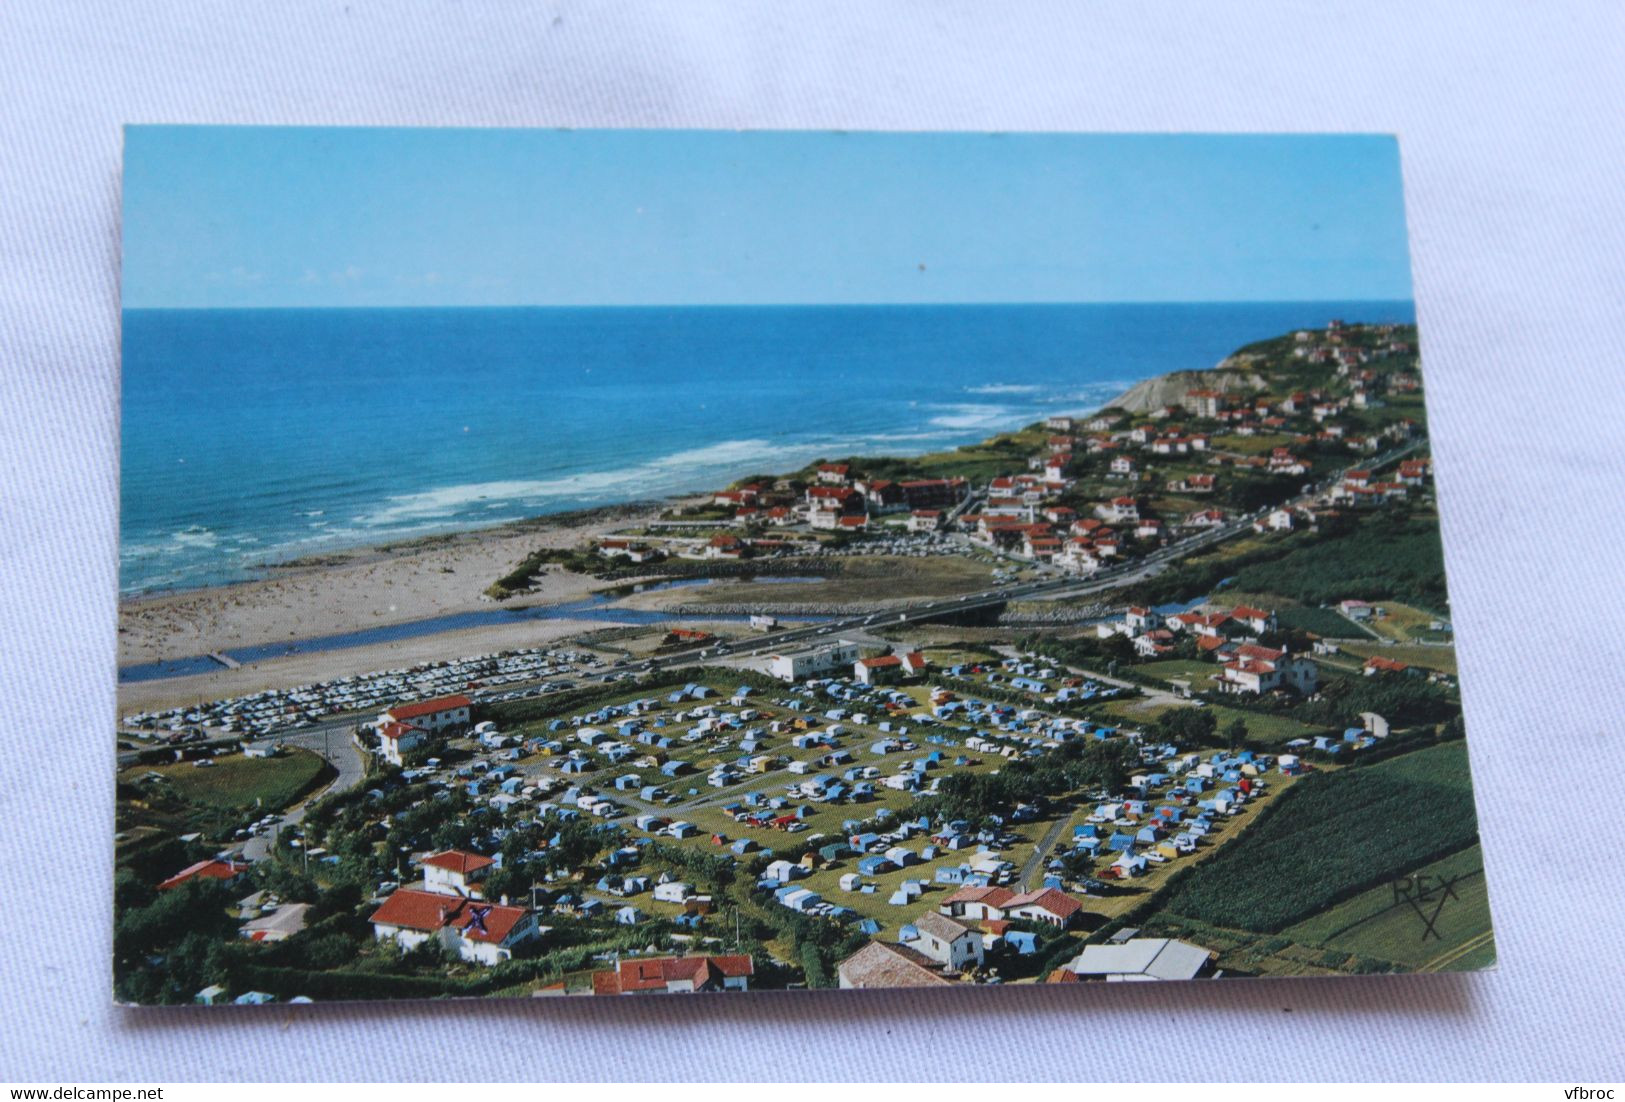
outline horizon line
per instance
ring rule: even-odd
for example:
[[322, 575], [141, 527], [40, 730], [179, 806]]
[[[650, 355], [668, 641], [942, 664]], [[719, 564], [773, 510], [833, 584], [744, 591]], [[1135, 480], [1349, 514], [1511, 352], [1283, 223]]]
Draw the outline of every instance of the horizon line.
[[537, 309], [604, 310], [629, 309], [773, 309], [1044, 306], [1168, 306], [1313, 305], [1329, 303], [1415, 304], [1415, 295], [1400, 297], [1349, 297], [1293, 299], [1189, 299], [1059, 300], [1001, 300], [906, 302], [610, 303], [375, 304], [338, 304], [196, 305], [120, 305], [120, 312], [150, 311], [201, 312], [247, 311], [450, 310], [518, 310]]

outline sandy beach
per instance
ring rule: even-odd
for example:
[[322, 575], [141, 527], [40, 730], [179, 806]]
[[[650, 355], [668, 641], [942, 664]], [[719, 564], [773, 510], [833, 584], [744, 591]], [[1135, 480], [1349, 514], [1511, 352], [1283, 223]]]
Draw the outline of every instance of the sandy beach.
[[[382, 547], [353, 549], [276, 569], [271, 578], [218, 587], [156, 594], [120, 600], [118, 661], [122, 665], [185, 657], [239, 647], [324, 635], [491, 607], [482, 597], [483, 590], [537, 548], [570, 547], [611, 530], [655, 518], [662, 506], [612, 509], [424, 539]], [[538, 576], [524, 603], [557, 602], [577, 598], [604, 584], [592, 578], [551, 569]], [[328, 675], [351, 671], [351, 658], [376, 649], [371, 647], [313, 658]], [[554, 624], [530, 626], [527, 635], [555, 638]], [[449, 640], [416, 642], [445, 654]], [[392, 658], [362, 669], [403, 664]]]

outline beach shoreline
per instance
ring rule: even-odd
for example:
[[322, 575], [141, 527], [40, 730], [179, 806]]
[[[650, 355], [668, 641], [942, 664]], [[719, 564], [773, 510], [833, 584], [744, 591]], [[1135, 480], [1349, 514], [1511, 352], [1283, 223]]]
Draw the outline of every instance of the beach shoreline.
[[[650, 520], [689, 497], [657, 502], [645, 501], [529, 518], [499, 525], [342, 550], [268, 567], [267, 577], [212, 586], [120, 596], [118, 614], [118, 662], [121, 667], [403, 623], [493, 607], [484, 590], [527, 555], [540, 548], [568, 548], [616, 529]], [[604, 584], [595, 578], [550, 569], [537, 574], [525, 604], [552, 604], [583, 598]]]

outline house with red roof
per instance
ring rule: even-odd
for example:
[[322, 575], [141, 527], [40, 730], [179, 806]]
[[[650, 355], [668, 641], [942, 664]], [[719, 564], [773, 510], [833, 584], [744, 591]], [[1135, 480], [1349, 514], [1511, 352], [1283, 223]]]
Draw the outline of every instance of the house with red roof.
[[528, 909], [413, 889], [399, 889], [386, 899], [370, 918], [377, 941], [394, 941], [404, 954], [432, 939], [458, 954], [461, 959], [489, 966], [511, 958], [514, 947], [540, 934], [533, 915]]
[[1007, 919], [1021, 919], [1043, 923], [1060, 928], [1067, 928], [1079, 921], [1083, 913], [1082, 904], [1075, 898], [1053, 888], [1046, 888], [1013, 896], [1003, 906], [1003, 917]]
[[941, 527], [943, 522], [943, 514], [941, 510], [931, 509], [912, 510], [907, 526], [909, 532], [923, 533], [937, 532]]
[[1250, 606], [1243, 605], [1232, 608], [1228, 614], [1231, 618], [1244, 624], [1255, 632], [1261, 634], [1277, 630], [1277, 619], [1274, 612], [1260, 609]]
[[1171, 493], [1202, 494], [1212, 493], [1216, 486], [1216, 476], [1205, 473], [1196, 473], [1168, 482], [1167, 488]]
[[1023, 534], [1022, 554], [1028, 558], [1041, 561], [1052, 560], [1061, 550], [1061, 540], [1053, 535], [1048, 525], [1033, 525], [1027, 527]]
[[388, 722], [377, 727], [380, 754], [388, 761], [397, 766], [404, 766], [404, 754], [427, 743], [428, 733], [424, 729], [415, 725], [401, 722]]
[[672, 994], [724, 991], [746, 991], [754, 971], [753, 958], [746, 954], [731, 955], [627, 959], [619, 961], [613, 970], [593, 972], [593, 995]]
[[865, 498], [850, 486], [814, 485], [806, 491], [810, 527], [821, 529], [837, 529], [842, 518], [852, 516], [865, 517]]
[[1426, 459], [1402, 461], [1398, 470], [1398, 482], [1408, 486], [1420, 486], [1424, 484], [1430, 472], [1430, 460]]
[[707, 542], [701, 553], [704, 558], [743, 558], [748, 550], [747, 544], [737, 536], [726, 534], [718, 534]]
[[1102, 565], [1093, 540], [1079, 536], [1074, 536], [1065, 541], [1059, 551], [1055, 553], [1052, 560], [1055, 565], [1074, 573], [1088, 575], [1099, 569]]
[[975, 922], [994, 920], [1023, 919], [1065, 928], [1078, 921], [1083, 912], [1082, 903], [1053, 887], [1030, 892], [1016, 893], [1001, 887], [971, 887], [959, 888], [939, 905], [939, 911], [948, 917]]
[[1244, 644], [1235, 648], [1230, 658], [1221, 664], [1217, 682], [1218, 691], [1237, 693], [1263, 693], [1289, 687], [1305, 695], [1313, 692], [1318, 682], [1318, 667], [1308, 659], [1291, 655], [1288, 651], [1251, 644]]
[[622, 539], [608, 538], [599, 541], [596, 550], [600, 557], [611, 559], [624, 558], [633, 563], [656, 561], [664, 557], [664, 552], [637, 541]]
[[471, 722], [472, 701], [466, 695], [456, 694], [416, 702], [395, 705], [384, 712], [378, 717], [377, 726], [382, 728], [391, 723], [408, 724], [427, 732], [438, 732], [445, 729], [465, 726]]
[[1112, 524], [1133, 523], [1139, 521], [1139, 512], [1136, 500], [1128, 496], [1121, 496], [1096, 506], [1093, 512], [1102, 520]]
[[478, 899], [484, 898], [479, 883], [485, 878], [494, 863], [493, 859], [473, 852], [453, 849], [433, 854], [423, 859], [424, 889], [433, 893]]
[[974, 921], [1004, 918], [1003, 906], [1016, 895], [1007, 889], [993, 886], [966, 886], [958, 889], [939, 905], [939, 912], [950, 917]]
[[924, 655], [917, 651], [857, 660], [853, 665], [854, 678], [864, 685], [881, 684], [917, 675], [925, 670], [927, 663]]
[[1136, 654], [1142, 657], [1153, 658], [1172, 653], [1174, 649], [1174, 633], [1164, 628], [1159, 628], [1143, 633], [1133, 639]]
[[1363, 676], [1371, 676], [1389, 674], [1398, 674], [1407, 672], [1410, 668], [1406, 663], [1386, 658], [1379, 655], [1374, 655], [1367, 659], [1363, 666], [1362, 671]]
[[193, 880], [221, 880], [229, 883], [236, 880], [247, 872], [250, 866], [246, 863], [218, 858], [212, 858], [193, 864], [157, 884], [157, 890], [169, 890]]

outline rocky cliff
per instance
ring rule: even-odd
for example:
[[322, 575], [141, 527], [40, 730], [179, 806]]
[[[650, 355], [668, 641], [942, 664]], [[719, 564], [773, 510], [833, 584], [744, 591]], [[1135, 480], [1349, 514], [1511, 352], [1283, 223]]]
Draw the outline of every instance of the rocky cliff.
[[1141, 413], [1171, 405], [1178, 405], [1185, 392], [1194, 389], [1210, 389], [1242, 394], [1264, 389], [1267, 384], [1261, 376], [1251, 371], [1233, 370], [1230, 360], [1211, 370], [1174, 372], [1142, 381], [1117, 398], [1110, 404], [1130, 412]]

